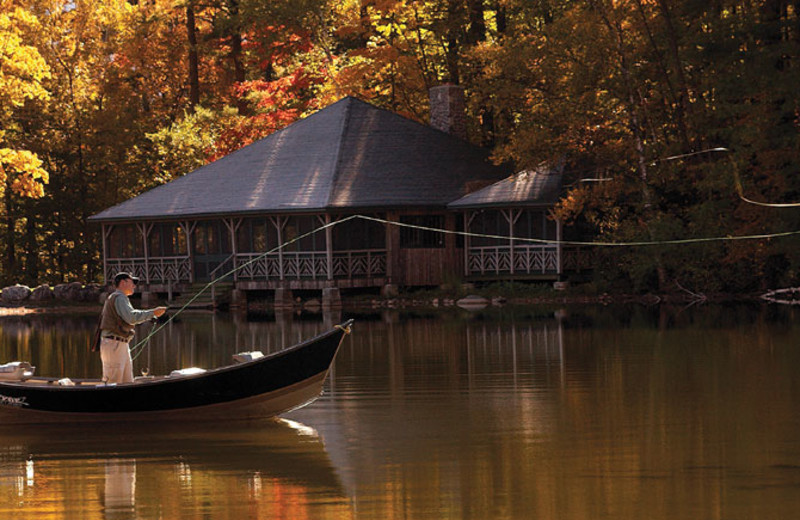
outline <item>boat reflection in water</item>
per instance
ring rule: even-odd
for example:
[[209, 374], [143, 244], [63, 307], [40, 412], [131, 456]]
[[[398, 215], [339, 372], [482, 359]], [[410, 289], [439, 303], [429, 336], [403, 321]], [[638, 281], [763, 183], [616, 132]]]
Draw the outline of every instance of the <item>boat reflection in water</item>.
[[313, 428], [288, 420], [276, 420], [240, 424], [233, 428], [228, 425], [155, 428], [151, 425], [68, 427], [11, 431], [0, 428], [0, 442], [4, 447], [0, 453], [0, 518], [34, 518], [42, 520], [70, 517], [88, 520], [99, 519], [209, 517], [236, 518], [326, 518], [334, 514], [338, 519], [350, 515], [347, 497], [321, 440]]

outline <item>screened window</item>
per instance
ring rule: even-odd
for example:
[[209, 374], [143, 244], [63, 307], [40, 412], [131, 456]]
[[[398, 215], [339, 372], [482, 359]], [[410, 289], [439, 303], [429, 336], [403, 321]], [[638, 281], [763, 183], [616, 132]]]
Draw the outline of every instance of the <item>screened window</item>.
[[[290, 244], [286, 244], [285, 251], [326, 251], [326, 235], [325, 230], [319, 230], [325, 224], [317, 216], [293, 216], [288, 219], [283, 229], [283, 239], [284, 243], [294, 241]], [[315, 230], [318, 230], [314, 233], [310, 233]]]
[[277, 229], [271, 219], [266, 218], [257, 218], [245, 219], [239, 227], [237, 231], [237, 248], [238, 252], [246, 253], [251, 252], [266, 252], [275, 248], [279, 245]]
[[108, 244], [108, 258], [131, 258], [144, 256], [144, 247], [142, 234], [137, 226], [132, 225], [115, 225], [110, 232]]
[[185, 234], [182, 227], [176, 223], [158, 223], [153, 226], [150, 232], [148, 246], [150, 256], [159, 257], [186, 255], [187, 251]]
[[[469, 228], [469, 232], [479, 235], [484, 235], [501, 236], [506, 237], [510, 235], [510, 230], [508, 222], [504, 215], [499, 210], [481, 210], [475, 214], [471, 221]], [[498, 239], [481, 236], [472, 236], [470, 240], [471, 246], [482, 247], [495, 246], [507, 243], [507, 240]]]
[[556, 240], [556, 222], [546, 217], [545, 211], [539, 210], [527, 210], [522, 211], [514, 226], [514, 237], [533, 238], [551, 240]]
[[419, 226], [432, 229], [421, 229], [413, 227], [402, 226], [400, 229], [400, 248], [445, 248], [445, 233], [432, 230], [433, 229], [444, 229], [444, 215], [415, 215], [413, 216], [400, 216], [400, 223], [412, 226]]
[[207, 255], [230, 254], [231, 250], [231, 246], [230, 235], [227, 226], [221, 221], [202, 221], [197, 223], [194, 232], [193, 248], [195, 253], [201, 255]]
[[333, 250], [338, 251], [376, 249], [386, 249], [386, 233], [384, 223], [370, 221], [361, 219], [354, 219], [335, 226], [332, 230]]

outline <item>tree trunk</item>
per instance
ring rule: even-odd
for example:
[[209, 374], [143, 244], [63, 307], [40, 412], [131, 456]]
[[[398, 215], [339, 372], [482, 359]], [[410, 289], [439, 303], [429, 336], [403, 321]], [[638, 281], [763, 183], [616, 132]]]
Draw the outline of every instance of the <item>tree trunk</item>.
[[507, 30], [507, 13], [506, 8], [501, 0], [495, 0], [494, 7], [496, 15], [496, 29], [499, 34], [505, 34]]
[[189, 1], [186, 6], [186, 23], [188, 46], [188, 73], [190, 93], [189, 96], [189, 105], [191, 112], [194, 112], [195, 108], [200, 102], [200, 93], [198, 63], [197, 36], [196, 31], [195, 16], [193, 3]]
[[467, 0], [467, 4], [469, 20], [469, 24], [467, 32], [467, 43], [473, 45], [486, 40], [486, 24], [484, 18], [484, 0]]
[[459, 61], [459, 42], [458, 33], [460, 26], [458, 18], [460, 0], [448, 0], [448, 11], [446, 45], [446, 61], [450, 83], [456, 85], [460, 84]]
[[12, 282], [17, 273], [16, 259], [15, 248], [16, 250], [15, 237], [15, 222], [13, 216], [14, 211], [13, 198], [10, 175], [6, 174], [6, 178], [4, 195], [5, 201], [5, 210], [6, 232], [5, 242], [6, 248], [6, 264], [4, 269], [8, 282]]
[[39, 250], [36, 233], [37, 225], [36, 227], [37, 220], [35, 217], [35, 211], [30, 203], [26, 225], [26, 243], [27, 255], [25, 272], [27, 282], [32, 285], [38, 283], [39, 273], [39, 260], [38, 256]]
[[[232, 27], [230, 31], [230, 56], [233, 66], [233, 78], [234, 82], [240, 83], [245, 81], [245, 70], [242, 61], [242, 45], [241, 26], [239, 14], [239, 0], [229, 0], [230, 15], [232, 23]], [[243, 99], [239, 99], [237, 106], [239, 113], [243, 114], [247, 112], [247, 102]]]
[[678, 37], [667, 2], [667, 0], [658, 0], [658, 6], [664, 20], [665, 25], [667, 29], [667, 34], [670, 56], [674, 64], [678, 90], [677, 97], [676, 116], [686, 152], [691, 151], [691, 141], [689, 137], [688, 127], [686, 120], [689, 114], [689, 90], [679, 52]]
[[368, 9], [369, 2], [366, 0], [362, 0], [360, 7], [360, 32], [358, 36], [359, 44], [359, 48], [365, 49], [369, 41], [369, 37], [373, 32], [373, 30]]

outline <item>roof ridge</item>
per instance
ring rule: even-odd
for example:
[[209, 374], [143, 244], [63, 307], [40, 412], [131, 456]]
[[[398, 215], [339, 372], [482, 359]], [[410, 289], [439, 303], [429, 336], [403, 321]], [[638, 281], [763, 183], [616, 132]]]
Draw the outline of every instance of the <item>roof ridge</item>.
[[353, 100], [358, 100], [350, 95], [342, 99], [347, 101], [342, 119], [342, 124], [338, 136], [338, 144], [336, 150], [336, 157], [334, 162], [333, 173], [330, 188], [325, 205], [326, 208], [330, 207], [332, 201], [334, 197], [334, 193], [337, 188], [337, 182], [341, 171], [339, 171], [343, 153], [342, 151], [348, 126], [353, 104]]

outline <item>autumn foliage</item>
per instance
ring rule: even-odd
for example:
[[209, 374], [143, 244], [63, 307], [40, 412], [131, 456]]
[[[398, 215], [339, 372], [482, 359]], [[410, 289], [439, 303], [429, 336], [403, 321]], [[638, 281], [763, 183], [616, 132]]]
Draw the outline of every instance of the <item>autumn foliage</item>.
[[[541, 0], [179, 0], [0, 0], [0, 191], [3, 197], [3, 281], [54, 282], [75, 278], [96, 279], [100, 276], [99, 230], [86, 222], [90, 215], [223, 156], [349, 94], [422, 122], [428, 119], [428, 88], [446, 82], [465, 87], [470, 140], [492, 149], [495, 158], [522, 170], [547, 162], [565, 161], [567, 190], [553, 214], [567, 223], [568, 238], [606, 242], [654, 242], [684, 238], [746, 235], [800, 230], [800, 209], [756, 206], [737, 196], [736, 177], [749, 199], [777, 203], [800, 202], [799, 154], [800, 2], [793, 0], [568, 0], [560, 2]], [[752, 291], [800, 282], [797, 237], [691, 245], [600, 248], [592, 281], [605, 288], [630, 290]]]

